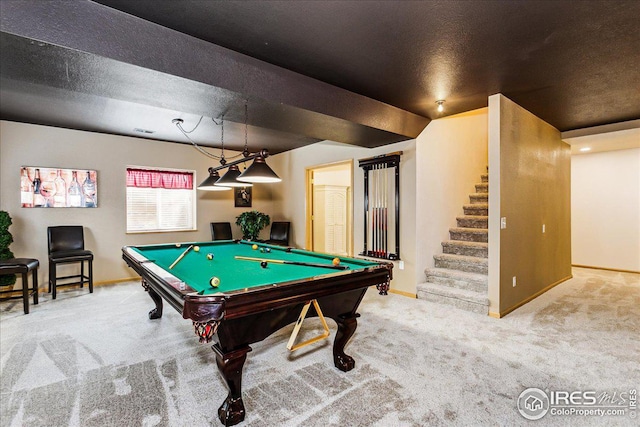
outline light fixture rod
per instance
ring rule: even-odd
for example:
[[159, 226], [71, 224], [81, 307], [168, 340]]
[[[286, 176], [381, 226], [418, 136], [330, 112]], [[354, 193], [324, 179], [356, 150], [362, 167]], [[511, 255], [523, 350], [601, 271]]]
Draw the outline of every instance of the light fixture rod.
[[210, 173], [211, 172], [220, 170], [225, 169], [231, 166], [240, 164], [241, 163], [252, 160], [258, 157], [262, 157], [265, 158], [269, 156], [268, 149], [264, 149], [257, 153], [249, 154], [245, 157], [216, 167], [209, 168]]

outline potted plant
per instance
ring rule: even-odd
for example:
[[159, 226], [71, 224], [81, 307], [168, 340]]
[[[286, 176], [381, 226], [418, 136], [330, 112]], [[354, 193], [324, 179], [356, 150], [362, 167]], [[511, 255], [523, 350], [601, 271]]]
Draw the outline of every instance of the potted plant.
[[[8, 229], [12, 222], [10, 215], [5, 211], [0, 211], [0, 261], [8, 259], [14, 258], [14, 255], [9, 248], [10, 244], [13, 242], [13, 238]], [[0, 286], [2, 287], [13, 286], [16, 281], [16, 275], [2, 275], [0, 278]]]
[[269, 215], [254, 210], [245, 212], [236, 217], [236, 224], [240, 227], [244, 239], [249, 240], [256, 240], [260, 233], [260, 231], [270, 224], [270, 219]]

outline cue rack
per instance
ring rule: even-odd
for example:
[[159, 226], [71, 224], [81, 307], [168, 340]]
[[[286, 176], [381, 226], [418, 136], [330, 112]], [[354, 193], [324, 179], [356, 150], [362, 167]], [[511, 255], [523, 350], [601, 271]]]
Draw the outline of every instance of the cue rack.
[[387, 154], [359, 160], [359, 165], [364, 171], [364, 250], [360, 255], [369, 257], [393, 260], [400, 260], [400, 225], [399, 221], [400, 211], [400, 175], [399, 168], [402, 151]]

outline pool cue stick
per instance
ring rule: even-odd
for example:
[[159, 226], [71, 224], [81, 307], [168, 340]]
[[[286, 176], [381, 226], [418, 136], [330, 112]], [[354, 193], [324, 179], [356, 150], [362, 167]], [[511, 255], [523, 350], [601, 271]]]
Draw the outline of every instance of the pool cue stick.
[[388, 251], [387, 248], [388, 244], [387, 239], [388, 238], [387, 234], [388, 212], [388, 197], [389, 193], [388, 188], [388, 179], [387, 181], [388, 174], [388, 170], [385, 165], [384, 174], [384, 201], [383, 206], [384, 204], [383, 229], [383, 255], [386, 259]]
[[171, 269], [189, 252], [193, 247], [193, 245], [190, 245], [169, 267], [169, 269]]
[[377, 164], [374, 167], [374, 189], [373, 220], [373, 231], [374, 235], [373, 240], [373, 255], [375, 256], [377, 252], [377, 240], [378, 236], [377, 229], [377, 207], [378, 185], [378, 181]]
[[241, 256], [235, 256], [235, 259], [242, 260], [250, 261], [261, 262], [296, 265], [313, 267], [334, 269], [341, 270], [345, 270], [349, 268], [348, 266], [340, 265], [313, 263], [301, 262], [273, 259], [258, 258]]

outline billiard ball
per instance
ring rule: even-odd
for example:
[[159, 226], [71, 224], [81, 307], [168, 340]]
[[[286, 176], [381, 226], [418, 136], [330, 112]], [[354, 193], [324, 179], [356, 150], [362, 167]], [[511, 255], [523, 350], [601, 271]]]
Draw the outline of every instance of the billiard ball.
[[266, 248], [263, 250], [267, 253], [270, 253], [271, 252], [271, 248]]
[[336, 257], [332, 260], [332, 264], [336, 266], [340, 264], [340, 259]]
[[199, 252], [200, 248], [199, 246], [194, 246], [193, 249], [195, 252]]
[[208, 260], [212, 260], [214, 258], [214, 254], [210, 253], [208, 253], [207, 256], [206, 256]]
[[262, 268], [267, 268], [268, 264], [266, 261], [262, 261], [260, 264]]
[[263, 253], [265, 252], [265, 249], [264, 248], [260, 248], [260, 252]]
[[210, 280], [210, 285], [215, 288], [217, 288], [218, 287], [220, 283], [220, 279], [219, 278], [214, 276]]
[[179, 248], [180, 246], [181, 248], [181, 244], [180, 243], [176, 243], [175, 246]]
[[252, 247], [253, 250], [257, 250], [258, 249], [258, 245], [257, 244], [253, 244]]

